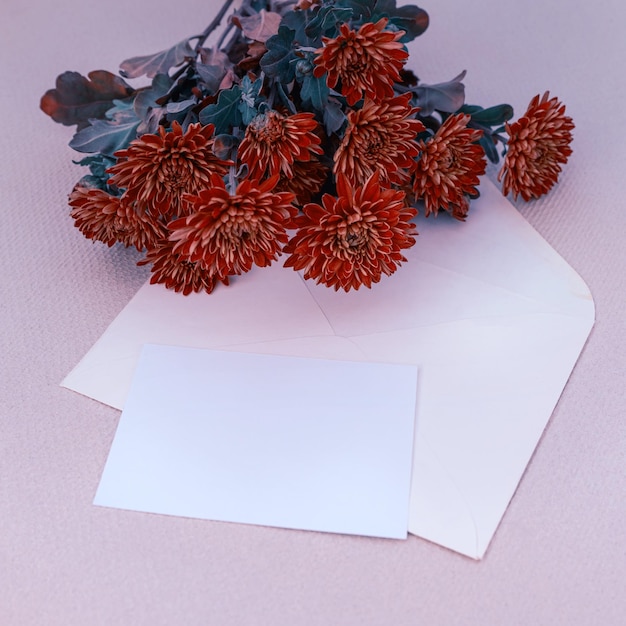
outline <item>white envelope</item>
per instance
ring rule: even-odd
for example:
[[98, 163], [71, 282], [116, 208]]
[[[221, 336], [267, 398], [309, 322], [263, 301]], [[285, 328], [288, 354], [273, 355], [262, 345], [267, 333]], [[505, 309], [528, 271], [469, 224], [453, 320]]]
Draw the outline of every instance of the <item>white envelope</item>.
[[491, 182], [486, 180], [465, 224], [442, 215], [435, 219], [418, 219], [418, 243], [406, 253], [408, 260], [392, 277], [385, 277], [371, 289], [342, 293], [303, 280], [299, 274], [276, 265], [236, 278], [230, 287], [218, 287], [214, 293], [183, 296], [154, 285], [144, 285], [80, 363], [61, 384], [114, 407], [122, 408], [142, 345], [148, 343], [339, 359], [418, 364], [420, 370], [409, 532], [478, 560], [483, 556], [530, 459], [594, 323], [594, 304], [586, 284], [520, 215]]

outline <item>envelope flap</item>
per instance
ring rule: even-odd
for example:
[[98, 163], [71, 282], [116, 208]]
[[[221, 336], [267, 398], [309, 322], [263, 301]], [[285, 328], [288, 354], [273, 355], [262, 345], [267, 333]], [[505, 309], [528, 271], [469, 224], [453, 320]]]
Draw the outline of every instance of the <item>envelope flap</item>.
[[480, 188], [482, 197], [473, 202], [468, 219], [464, 224], [448, 218], [445, 214], [435, 219], [423, 219], [418, 222], [418, 244], [409, 251], [410, 259], [435, 265], [513, 292], [517, 295], [536, 300], [552, 311], [568, 315], [588, 316], [593, 310], [593, 301], [587, 285], [575, 271], [525, 219], [490, 180], [483, 178]]

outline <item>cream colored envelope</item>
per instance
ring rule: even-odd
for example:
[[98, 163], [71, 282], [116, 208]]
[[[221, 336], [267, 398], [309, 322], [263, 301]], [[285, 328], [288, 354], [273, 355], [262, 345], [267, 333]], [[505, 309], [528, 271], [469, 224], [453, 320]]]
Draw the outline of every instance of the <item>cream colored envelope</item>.
[[594, 305], [586, 284], [519, 214], [490, 181], [483, 180], [481, 198], [473, 204], [466, 224], [442, 216], [418, 220], [418, 243], [407, 252], [408, 263], [373, 287], [345, 294], [316, 285], [279, 265], [255, 270], [208, 295], [198, 293], [187, 297], [145, 284], [62, 385], [115, 407], [122, 408], [142, 344], [149, 343], [325, 358], [418, 364], [420, 373], [409, 532], [476, 559], [483, 557], [594, 324]]

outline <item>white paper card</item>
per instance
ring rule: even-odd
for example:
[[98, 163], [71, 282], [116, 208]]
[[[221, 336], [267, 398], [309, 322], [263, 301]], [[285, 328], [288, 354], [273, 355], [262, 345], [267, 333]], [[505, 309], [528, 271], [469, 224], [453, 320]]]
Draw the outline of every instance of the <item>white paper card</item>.
[[142, 351], [94, 503], [102, 506], [214, 520], [392, 538], [407, 538], [410, 484], [417, 386], [417, 366], [316, 359], [147, 345]]

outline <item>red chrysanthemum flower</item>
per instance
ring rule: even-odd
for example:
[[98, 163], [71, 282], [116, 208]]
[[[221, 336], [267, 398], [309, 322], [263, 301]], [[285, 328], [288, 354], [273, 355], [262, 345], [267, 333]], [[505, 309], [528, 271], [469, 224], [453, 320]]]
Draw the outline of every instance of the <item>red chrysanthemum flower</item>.
[[77, 185], [70, 194], [68, 203], [72, 208], [70, 215], [74, 220], [75, 225], [86, 238], [102, 242], [110, 247], [121, 241], [120, 236], [119, 221], [117, 214], [120, 207], [120, 198], [112, 195], [101, 189]]
[[175, 243], [174, 252], [191, 261], [200, 263], [210, 274], [220, 280], [249, 271], [253, 264], [263, 267], [275, 260], [287, 240], [286, 225], [297, 211], [292, 204], [294, 197], [292, 193], [272, 191], [278, 181], [278, 175], [261, 183], [247, 179], [238, 185], [235, 194], [231, 196], [220, 176], [212, 175], [210, 188], [202, 191], [196, 196], [186, 195], [191, 211], [190, 215], [175, 220], [169, 224], [170, 234], [169, 239]]
[[421, 121], [408, 118], [418, 110], [410, 106], [410, 94], [404, 94], [379, 103], [367, 99], [361, 109], [348, 112], [348, 124], [342, 141], [334, 156], [334, 175], [345, 174], [352, 186], [362, 185], [377, 171], [383, 184], [390, 182], [400, 184], [406, 181], [407, 177], [405, 170], [413, 167], [415, 158], [419, 151], [416, 135], [425, 129]]
[[425, 204], [425, 215], [437, 214], [439, 210], [448, 210], [456, 219], [465, 220], [469, 207], [468, 196], [478, 195], [479, 176], [485, 173], [486, 161], [484, 150], [477, 142], [480, 138], [483, 131], [467, 128], [470, 115], [458, 114], [447, 118], [433, 137], [426, 141], [420, 141], [421, 152], [417, 161], [413, 182], [413, 189], [416, 199], [423, 199]]
[[[166, 288], [188, 295], [193, 292], [205, 291], [210, 294], [214, 289], [218, 281], [217, 277], [203, 267], [200, 263], [192, 262], [173, 251], [174, 243], [166, 239], [162, 239], [152, 248], [148, 250], [145, 258], [136, 264], [141, 265], [152, 264], [150, 284], [164, 284]], [[228, 276], [221, 280], [224, 285], [229, 285]]]
[[537, 198], [549, 191], [557, 181], [561, 168], [561, 164], [565, 164], [572, 152], [570, 147], [573, 137], [574, 124], [571, 117], [565, 115], [565, 107], [556, 97], [550, 98], [548, 91], [540, 98], [539, 94], [531, 101], [525, 114], [516, 122], [504, 125], [509, 136], [507, 151], [503, 166], [498, 175], [498, 180], [503, 180], [502, 191], [505, 196], [511, 191], [516, 200], [519, 194], [526, 201], [532, 198]]
[[161, 239], [167, 236], [167, 228], [165, 223], [151, 214], [144, 211], [136, 204], [132, 204], [126, 201], [124, 196], [122, 196], [118, 216], [121, 230], [123, 231], [122, 242], [126, 245], [136, 247], [139, 252], [152, 247]]
[[338, 198], [326, 193], [322, 199], [322, 205], [311, 203], [304, 206], [302, 215], [295, 218], [294, 223], [298, 230], [284, 249], [290, 255], [284, 266], [304, 271], [305, 279], [311, 278], [336, 290], [341, 288], [347, 291], [378, 282], [383, 274], [390, 276], [405, 259], [401, 251], [414, 245], [416, 232], [410, 220], [417, 214], [415, 209], [406, 205], [404, 192], [381, 187], [380, 177], [377, 171], [366, 182], [365, 186], [355, 189], [341, 173], [337, 180]]
[[114, 196], [98, 188], [93, 188], [77, 185], [70, 195], [69, 203], [72, 208], [70, 215], [74, 218], [76, 227], [88, 238], [106, 243], [109, 247], [118, 242], [128, 247], [133, 245], [140, 251], [153, 245], [160, 238], [166, 235], [166, 228], [164, 224], [152, 216], [136, 208], [133, 204], [129, 203], [124, 196], [120, 197]]
[[294, 177], [293, 165], [296, 161], [309, 162], [314, 154], [322, 154], [321, 141], [314, 131], [319, 127], [312, 113], [298, 113], [287, 117], [274, 109], [255, 116], [247, 127], [238, 154], [240, 161], [247, 165], [249, 178], [260, 179], [280, 174], [289, 178]]
[[358, 31], [353, 30], [346, 24], [341, 24], [339, 36], [333, 39], [323, 37], [323, 47], [316, 51], [314, 76], [318, 78], [327, 73], [327, 83], [330, 88], [335, 88], [340, 81], [340, 91], [346, 98], [348, 105], [352, 106], [365, 96], [377, 102], [394, 95], [393, 83], [400, 80], [400, 71], [409, 55], [403, 44], [398, 41], [405, 35], [404, 31], [385, 31], [388, 22], [388, 18], [382, 18], [375, 23], [367, 22], [360, 27]]
[[161, 126], [158, 134], [145, 134], [132, 142], [128, 148], [114, 153], [119, 161], [107, 171], [111, 174], [110, 184], [126, 190], [125, 194], [128, 200], [135, 202], [143, 209], [155, 215], [163, 215], [170, 219], [186, 212], [181, 196], [185, 193], [196, 193], [208, 185], [209, 178], [212, 173], [226, 174], [228, 163], [216, 157], [212, 150], [214, 125], [210, 124], [203, 126], [191, 123], [185, 133], [178, 122], [173, 122], [171, 130], [167, 131]]
[[319, 193], [324, 183], [328, 179], [329, 169], [315, 158], [310, 161], [307, 162], [295, 161], [292, 167], [293, 171], [293, 177], [289, 178], [283, 175], [281, 176], [277, 185], [275, 191], [286, 191], [294, 194], [296, 204], [301, 205], [311, 201], [314, 196]]

